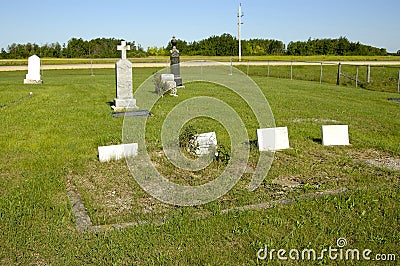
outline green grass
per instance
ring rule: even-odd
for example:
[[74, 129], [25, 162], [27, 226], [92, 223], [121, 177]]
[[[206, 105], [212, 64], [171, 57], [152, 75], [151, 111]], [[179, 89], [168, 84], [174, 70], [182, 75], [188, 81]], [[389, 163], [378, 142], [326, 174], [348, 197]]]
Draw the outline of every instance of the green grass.
[[[320, 83], [337, 84], [337, 79], [338, 65], [324, 64], [322, 67], [322, 80], [321, 77], [321, 66], [315, 65], [295, 66], [275, 66], [271, 65], [261, 66], [239, 66], [238, 68], [247, 74], [251, 76], [270, 77], [286, 79], [312, 81]], [[358, 67], [358, 81], [357, 88], [362, 88], [370, 90], [389, 92], [398, 92], [399, 72], [399, 66], [370, 66], [370, 78], [369, 83], [367, 77], [367, 66], [346, 65], [342, 65], [341, 70], [347, 77], [341, 76], [340, 81], [340, 85], [349, 87], [356, 88], [356, 84], [355, 80]]]
[[[274, 163], [262, 186], [251, 194], [245, 189], [252, 175], [245, 174], [235, 188], [218, 201], [194, 208], [190, 207], [179, 208], [159, 203], [142, 191], [131, 176], [125, 162], [98, 163], [97, 146], [121, 143], [122, 119], [112, 118], [109, 104], [115, 96], [115, 78], [113, 69], [96, 69], [94, 77], [90, 76], [90, 70], [48, 70], [43, 73], [44, 85], [22, 85], [26, 72], [0, 72], [0, 111], [2, 128], [0, 142], [0, 181], [2, 185], [0, 192], [0, 265], [20, 264], [87, 265], [130, 265], [134, 264], [177, 265], [249, 265], [264, 264], [268, 261], [257, 261], [256, 252], [266, 244], [271, 248], [297, 249], [312, 248], [320, 250], [335, 245], [338, 237], [346, 237], [349, 248], [370, 249], [375, 253], [396, 253], [399, 261], [398, 244], [400, 240], [399, 213], [399, 171], [370, 166], [360, 161], [365, 158], [400, 159], [400, 104], [386, 100], [399, 94], [345, 87], [306, 81], [276, 79], [250, 73], [269, 101], [278, 126], [288, 126], [291, 149], [275, 153]], [[152, 112], [154, 116], [149, 118], [146, 138], [155, 161], [165, 173], [175, 172], [174, 178], [185, 177], [187, 173], [178, 171], [165, 162], [165, 158], [155, 156], [161, 149], [159, 142], [159, 128], [167, 112], [176, 104], [191, 97], [203, 95], [219, 98], [230, 104], [244, 118], [251, 140], [255, 140], [256, 126], [247, 106], [241, 103], [241, 99], [222, 86], [200, 82], [187, 84], [185, 89], [179, 90], [179, 98], [167, 96], [158, 101]], [[121, 230], [79, 233], [75, 228], [75, 221], [66, 191], [66, 181], [75, 182], [93, 222], [97, 225], [164, 218], [166, 222], [162, 225], [150, 224]], [[350, 189], [343, 194], [302, 200], [268, 209], [220, 214], [221, 209], [292, 197], [343, 187]], [[351, 147], [323, 147], [320, 143], [320, 125], [331, 124], [349, 124]], [[228, 143], [228, 137], [219, 123], [206, 119], [197, 119], [191, 122], [200, 131], [217, 130], [219, 143]], [[214, 164], [202, 172], [193, 174], [191, 179], [179, 179], [186, 184], [196, 184], [219, 173], [218, 165]], [[133, 85], [135, 89], [157, 69], [134, 69]], [[302, 185], [297, 188], [289, 189], [272, 183], [273, 178], [288, 177]], [[326, 259], [323, 264], [369, 264], [364, 261], [333, 261]], [[253, 167], [258, 157], [258, 151], [252, 148], [249, 166]], [[7, 105], [27, 96], [31, 91], [34, 95], [11, 105]]]

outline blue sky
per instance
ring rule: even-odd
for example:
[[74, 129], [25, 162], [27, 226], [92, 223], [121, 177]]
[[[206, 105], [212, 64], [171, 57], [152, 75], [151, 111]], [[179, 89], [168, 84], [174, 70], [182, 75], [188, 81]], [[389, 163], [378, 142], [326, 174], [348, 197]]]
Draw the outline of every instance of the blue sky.
[[82, 38], [86, 40], [99, 37], [113, 37], [133, 41], [145, 48], [149, 46], [166, 46], [172, 36], [189, 41], [200, 40], [213, 35], [227, 33], [237, 36], [237, 15], [239, 3], [242, 3], [243, 18], [242, 39], [258, 38], [282, 40], [286, 45], [289, 41], [307, 40], [309, 38], [336, 38], [344, 35], [351, 41], [359, 41], [364, 44], [385, 48], [390, 52], [400, 51], [400, 0], [287, 0], [283, 1], [261, 0], [203, 0], [199, 1], [181, 0], [152, 0], [148, 1], [126, 0], [68, 0], [20, 0], [16, 1], [0, 0], [1, 13], [0, 20], [0, 48], [5, 48], [12, 43], [33, 43], [42, 44], [55, 42], [66, 43], [73, 37]]

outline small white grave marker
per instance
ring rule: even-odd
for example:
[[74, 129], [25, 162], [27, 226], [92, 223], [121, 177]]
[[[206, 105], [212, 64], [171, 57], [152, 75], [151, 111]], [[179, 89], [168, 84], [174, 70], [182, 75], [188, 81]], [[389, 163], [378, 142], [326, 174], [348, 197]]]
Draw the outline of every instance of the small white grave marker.
[[257, 129], [257, 134], [259, 151], [270, 151], [281, 150], [290, 148], [289, 144], [288, 131], [287, 127], [278, 127], [276, 128], [269, 128]]
[[174, 74], [161, 74], [161, 81], [174, 81]]
[[165, 92], [170, 90], [171, 91], [170, 95], [177, 97], [177, 87], [176, 83], [174, 79], [174, 74], [161, 74], [160, 78], [161, 80], [161, 85], [163, 89], [164, 93]]
[[118, 160], [133, 156], [136, 156], [138, 153], [138, 144], [136, 143], [132, 143], [130, 144], [113, 145], [107, 146], [99, 146], [98, 149], [99, 161], [101, 162], [105, 162], [113, 160]]
[[24, 84], [41, 84], [44, 82], [41, 80], [40, 69], [40, 59], [37, 55], [33, 55], [28, 58], [28, 74], [27, 72], [26, 77], [24, 80]]
[[214, 152], [216, 157], [218, 155], [217, 150], [217, 142], [216, 133], [214, 132], [207, 132], [209, 133], [204, 133], [196, 135], [195, 136], [195, 140], [194, 142], [197, 148], [195, 151], [196, 154], [201, 156], [209, 154], [210, 152]]
[[350, 145], [349, 141], [348, 126], [349, 125], [324, 125], [326, 126], [322, 126], [321, 131], [322, 129], [322, 143], [324, 146], [345, 145]]

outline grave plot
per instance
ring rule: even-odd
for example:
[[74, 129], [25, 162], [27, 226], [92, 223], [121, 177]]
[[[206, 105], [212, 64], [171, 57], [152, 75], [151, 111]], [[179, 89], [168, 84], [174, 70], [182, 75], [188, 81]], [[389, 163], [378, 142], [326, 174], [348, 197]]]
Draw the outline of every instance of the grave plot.
[[[228, 210], [241, 206], [253, 205], [262, 202], [268, 202], [272, 199], [283, 199], [304, 193], [312, 193], [326, 190], [343, 191], [336, 185], [338, 173], [342, 171], [342, 165], [331, 166], [339, 156], [334, 150], [328, 156], [322, 145], [318, 145], [318, 150], [304, 158], [292, 157], [293, 151], [289, 150], [279, 152], [270, 173], [260, 188], [250, 192], [248, 187], [254, 173], [260, 153], [257, 147], [249, 143], [251, 151], [250, 159], [247, 165], [247, 169], [254, 169], [246, 172], [231, 191], [214, 202], [194, 208], [186, 209], [194, 215], [205, 216], [210, 215], [213, 209]], [[133, 226], [144, 223], [157, 223], [167, 220], [181, 210], [175, 206], [161, 202], [144, 191], [135, 181], [124, 160], [104, 164], [97, 162], [88, 168], [97, 169], [93, 176], [72, 176], [79, 191], [83, 191], [83, 200], [91, 218], [93, 230], [102, 230], [109, 227], [114, 228], [129, 226]], [[240, 106], [237, 111], [240, 116], [246, 117], [245, 122], [246, 127], [250, 128], [249, 140], [257, 140], [256, 118], [248, 115], [250, 111], [240, 98], [222, 86], [205, 82], [188, 83], [178, 98], [169, 96], [160, 98], [156, 105], [151, 111], [153, 116], [148, 119], [146, 125], [146, 136], [148, 153], [158, 171], [167, 179], [178, 184], [192, 186], [202, 185], [213, 180], [221, 174], [227, 167], [214, 160], [207, 168], [194, 172], [176, 168], [166, 155], [162, 146], [153, 144], [161, 139], [159, 131], [162, 127], [166, 117], [177, 104], [184, 101], [188, 98], [207, 95], [223, 99], [233, 106]], [[230, 151], [229, 134], [219, 122], [206, 117], [198, 117], [187, 122], [181, 130], [192, 127], [196, 130], [188, 134], [194, 136], [201, 132], [208, 132], [213, 130], [218, 139], [217, 146], [223, 145]], [[292, 170], [298, 168], [309, 170], [298, 173]], [[287, 144], [287, 128], [282, 131]], [[130, 126], [139, 125], [139, 120], [131, 119], [135, 122]]]

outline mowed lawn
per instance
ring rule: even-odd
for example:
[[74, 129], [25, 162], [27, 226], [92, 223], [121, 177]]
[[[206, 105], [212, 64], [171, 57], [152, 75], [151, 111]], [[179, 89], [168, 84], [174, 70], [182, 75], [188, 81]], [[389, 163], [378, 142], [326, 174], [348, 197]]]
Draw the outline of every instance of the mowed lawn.
[[[400, 239], [399, 185], [400, 177], [400, 103], [387, 98], [400, 98], [399, 94], [372, 91], [311, 82], [253, 76], [267, 99], [274, 114], [276, 126], [288, 126], [291, 149], [275, 152], [275, 160], [262, 186], [252, 193], [244, 189], [250, 177], [248, 173], [231, 192], [218, 201], [197, 207], [178, 207], [161, 204], [142, 191], [131, 176], [124, 161], [105, 163], [98, 162], [97, 146], [121, 143], [123, 118], [112, 118], [110, 105], [115, 96], [115, 78], [113, 69], [96, 69], [92, 77], [90, 70], [47, 70], [43, 74], [44, 85], [22, 85], [26, 72], [0, 72], [0, 115], [1, 119], [0, 144], [0, 265], [222, 265], [292, 264], [375, 265], [378, 261], [332, 259], [326, 255], [319, 260], [279, 260], [276, 252], [264, 260], [257, 259], [257, 253], [267, 245], [269, 250], [314, 249], [319, 252], [330, 247], [337, 248], [337, 239], [345, 237], [347, 244], [343, 249], [371, 250], [370, 257], [375, 259], [377, 254], [395, 254], [397, 260], [383, 263], [394, 266], [400, 259], [399, 247]], [[248, 113], [247, 107], [236, 103], [236, 96], [222, 86], [200, 82], [187, 84], [185, 89], [180, 90], [178, 99], [168, 95], [160, 99], [148, 121], [150, 131], [146, 136], [153, 153], [160, 152], [157, 129], [168, 110], [184, 99], [201, 95], [215, 97], [230, 103], [242, 117]], [[67, 192], [68, 182], [73, 182], [79, 191], [94, 225], [128, 223], [139, 219], [163, 218], [164, 224], [149, 223], [120, 230], [78, 232]], [[320, 127], [327, 124], [347, 124], [349, 128], [351, 147], [322, 147]], [[223, 209], [284, 199], [297, 198], [293, 202], [253, 210], [222, 213]], [[226, 135], [217, 122], [199, 120], [191, 123], [201, 130], [222, 131], [221, 143], [227, 142]], [[151, 68], [134, 69], [133, 85], [135, 89], [158, 69]], [[255, 125], [250, 115], [246, 122], [251, 140], [255, 140]], [[348, 189], [342, 193], [317, 197], [306, 196], [339, 189]], [[252, 147], [250, 164], [258, 159], [258, 150]], [[281, 180], [297, 185], [283, 187]], [[213, 168], [204, 174], [213, 174]], [[173, 171], [167, 166], [166, 172]]]

